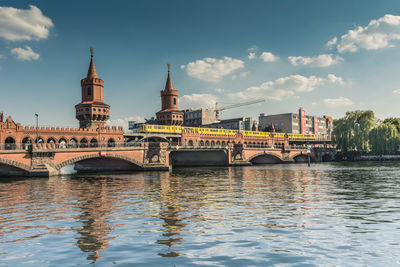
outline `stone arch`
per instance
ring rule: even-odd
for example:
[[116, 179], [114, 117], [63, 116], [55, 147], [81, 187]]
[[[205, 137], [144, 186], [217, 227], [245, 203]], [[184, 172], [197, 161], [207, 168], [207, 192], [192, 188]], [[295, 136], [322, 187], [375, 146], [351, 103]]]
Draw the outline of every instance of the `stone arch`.
[[98, 142], [96, 138], [92, 138], [90, 141], [90, 147], [98, 147]]
[[79, 143], [79, 147], [84, 148], [88, 147], [88, 142], [86, 138], [82, 138]]
[[276, 163], [283, 162], [283, 160], [280, 156], [273, 153], [265, 152], [261, 152], [263, 153], [258, 153], [248, 158], [248, 162], [249, 161], [253, 163], [257, 163], [257, 161], [262, 161], [263, 157], [265, 160], [266, 158], [265, 163]]
[[32, 143], [32, 139], [28, 136], [27, 136], [23, 138], [22, 141], [22, 147], [23, 149], [27, 150]]
[[79, 146], [78, 143], [77, 139], [73, 138], [71, 138], [69, 142], [71, 147], [76, 148]]
[[210, 144], [208, 140], [205, 142], [205, 146], [209, 146]]
[[4, 149], [7, 150], [15, 150], [16, 148], [16, 142], [14, 138], [10, 136], [5, 139]]
[[66, 148], [67, 146], [67, 142], [66, 138], [62, 137], [59, 139], [58, 146], [60, 148]]
[[0, 164], [2, 164], [17, 168], [22, 170], [28, 172], [31, 170], [31, 167], [23, 163], [18, 162], [13, 160], [8, 159], [0, 158]]
[[218, 146], [222, 145], [221, 144], [220, 141], [217, 141], [216, 144]]
[[53, 144], [57, 143], [56, 142], [55, 138], [51, 137], [48, 138], [46, 143]]
[[75, 163], [81, 161], [88, 159], [99, 158], [108, 158], [124, 160], [137, 166], [141, 168], [143, 167], [143, 164], [136, 160], [128, 157], [116, 154], [110, 154], [108, 152], [106, 156], [101, 156], [98, 154], [89, 154], [76, 157], [66, 160], [56, 165], [55, 164], [55, 169], [59, 170], [64, 167]]
[[224, 140], [223, 142], [222, 140], [222, 144], [220, 145], [225, 146], [226, 145]]
[[215, 146], [215, 141], [213, 139], [211, 142], [211, 146]]
[[201, 141], [199, 142], [200, 146], [204, 146], [204, 141], [203, 140], [199, 140]]
[[194, 146], [193, 140], [189, 140], [188, 145], [190, 146]]
[[[298, 153], [294, 155], [293, 154], [293, 158], [294, 162], [300, 163], [301, 161], [301, 163], [308, 162], [308, 155], [305, 153]], [[310, 159], [311, 161], [315, 161], [315, 157], [311, 154], [310, 155]]]
[[44, 143], [44, 139], [40, 136], [39, 137], [35, 139], [35, 143], [42, 144]]
[[115, 147], [115, 140], [113, 138], [109, 138], [107, 142], [107, 146], [110, 147]]

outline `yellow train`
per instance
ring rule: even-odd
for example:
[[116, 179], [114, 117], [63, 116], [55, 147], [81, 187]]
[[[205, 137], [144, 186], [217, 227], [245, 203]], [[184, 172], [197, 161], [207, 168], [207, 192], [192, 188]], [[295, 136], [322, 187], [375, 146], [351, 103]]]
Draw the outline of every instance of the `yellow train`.
[[[202, 134], [218, 135], [233, 136], [238, 133], [242, 133], [244, 137], [245, 136], [268, 137], [284, 137], [286, 133], [278, 133], [255, 131], [247, 131], [227, 129], [207, 128], [194, 127], [178, 126], [152, 125], [148, 124], [144, 124], [139, 127], [139, 132], [148, 133], [182, 133], [182, 130], [190, 130]], [[294, 140], [315, 140], [317, 135], [313, 134], [297, 134], [287, 133], [289, 139]]]

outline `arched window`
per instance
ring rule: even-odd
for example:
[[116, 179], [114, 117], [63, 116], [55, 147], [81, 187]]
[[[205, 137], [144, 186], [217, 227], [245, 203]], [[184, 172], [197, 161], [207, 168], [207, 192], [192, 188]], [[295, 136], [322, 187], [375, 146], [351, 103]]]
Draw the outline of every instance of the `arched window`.
[[81, 148], [85, 148], [88, 147], [88, 141], [84, 138], [80, 140], [80, 146]]
[[73, 137], [70, 141], [70, 147], [75, 148], [79, 147], [78, 146], [78, 141], [74, 138]]
[[173, 99], [173, 104], [176, 105], [176, 98]]
[[5, 139], [5, 149], [8, 150], [12, 150], [16, 149], [16, 143], [14, 138], [10, 137], [9, 137]]
[[107, 146], [110, 147], [115, 147], [115, 143], [114, 139], [110, 138], [107, 143]]
[[90, 86], [89, 88], [88, 86], [87, 91], [88, 96], [91, 96], [92, 94], [92, 90]]
[[91, 139], [90, 143], [90, 147], [98, 147], [98, 143], [97, 139], [93, 138], [94, 139]]

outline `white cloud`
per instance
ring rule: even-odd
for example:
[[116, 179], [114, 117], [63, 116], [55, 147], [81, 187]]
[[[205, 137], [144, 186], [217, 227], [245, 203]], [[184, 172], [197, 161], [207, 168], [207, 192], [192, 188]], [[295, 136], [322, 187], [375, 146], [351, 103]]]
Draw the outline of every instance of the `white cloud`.
[[237, 75], [233, 75], [231, 78], [232, 80], [236, 80], [237, 79]]
[[244, 67], [244, 62], [238, 59], [234, 59], [230, 57], [225, 57], [221, 59], [209, 58], [205, 58], [201, 60], [196, 60], [195, 62], [191, 62], [186, 65], [181, 66], [182, 69], [186, 68], [187, 74], [192, 77], [208, 82], [217, 82], [223, 77], [230, 74], [236, 70]]
[[326, 82], [333, 83], [338, 83], [342, 82], [342, 79], [332, 74], [334, 76], [328, 76], [328, 78], [324, 78], [313, 76], [306, 77], [301, 75], [293, 75], [276, 79], [275, 81], [269, 81], [265, 82], [258, 86], [250, 87], [243, 91], [235, 93], [229, 95], [230, 97], [243, 99], [262, 98], [269, 100], [274, 100], [279, 101], [283, 99], [288, 97], [295, 96], [295, 92], [310, 92], [316, 89], [316, 87], [325, 84]]
[[180, 106], [182, 109], [195, 108], [213, 108], [215, 107], [215, 103], [218, 102], [218, 98], [214, 95], [210, 94], [193, 94], [189, 95], [183, 95], [183, 96], [179, 98]]
[[10, 41], [33, 40], [45, 39], [48, 38], [50, 28], [54, 26], [51, 19], [43, 15], [40, 9], [30, 4], [30, 9], [19, 9], [11, 7], [0, 7], [0, 37]]
[[223, 93], [225, 90], [221, 88], [218, 88], [214, 90], [215, 92], [219, 93]]
[[31, 47], [27, 46], [25, 48], [14, 48], [11, 50], [11, 54], [15, 55], [17, 59], [21, 60], [26, 61], [38, 60], [40, 56], [41, 55], [37, 53], [32, 50]]
[[265, 62], [273, 62], [278, 60], [279, 58], [280, 57], [276, 56], [270, 52], [262, 52], [262, 55], [261, 53], [260, 58]]
[[[400, 39], [400, 16], [395, 16], [387, 14], [382, 17], [376, 20], [371, 20], [367, 26], [363, 27], [359, 26], [354, 30], [350, 30], [339, 38], [336, 46], [339, 53], [350, 52], [355, 52], [361, 49], [370, 50], [375, 50], [387, 47], [393, 45], [392, 41]], [[335, 38], [330, 41], [326, 44], [335, 44]]]
[[252, 45], [252, 46], [248, 48], [248, 51], [258, 51], [259, 50], [257, 46], [256, 45]]
[[0, 54], [0, 59], [4, 59], [6, 57], [4, 55]]
[[326, 46], [331, 49], [333, 46], [337, 44], [337, 37], [334, 37], [334, 38], [327, 42]]
[[345, 84], [344, 83], [343, 78], [341, 77], [339, 77], [333, 74], [328, 74], [328, 80], [332, 83], [337, 83], [341, 85]]
[[288, 58], [293, 66], [302, 65], [313, 67], [328, 67], [332, 65], [340, 63], [343, 59], [343, 58], [339, 56], [335, 56], [335, 57], [331, 54], [321, 54], [321, 55], [314, 57], [308, 57], [296, 56], [298, 57], [289, 56]]
[[135, 121], [139, 123], [142, 122], [146, 121], [145, 120], [143, 117], [139, 116], [132, 116], [130, 117], [122, 118], [112, 119], [114, 120], [109, 120], [107, 121], [107, 125], [112, 126], [123, 126], [124, 131], [127, 131], [128, 129], [128, 122], [131, 121]]
[[396, 95], [400, 95], [400, 89], [395, 89], [397, 90], [393, 90], [393, 94]]
[[248, 59], [251, 60], [255, 58], [256, 56], [254, 52], [250, 52], [248, 56]]
[[326, 98], [319, 102], [314, 102], [311, 104], [316, 105], [323, 105], [323, 106], [332, 108], [337, 107], [349, 106], [353, 105], [353, 102], [349, 99], [344, 97], [340, 97], [338, 98]]

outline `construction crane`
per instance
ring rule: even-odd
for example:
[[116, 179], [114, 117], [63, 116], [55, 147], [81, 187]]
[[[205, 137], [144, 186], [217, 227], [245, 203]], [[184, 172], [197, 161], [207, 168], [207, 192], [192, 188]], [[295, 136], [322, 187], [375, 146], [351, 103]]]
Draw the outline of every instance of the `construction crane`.
[[229, 105], [224, 107], [218, 108], [218, 102], [216, 102], [215, 107], [215, 116], [217, 122], [219, 120], [219, 116], [221, 111], [233, 108], [249, 105], [258, 103], [263, 102], [266, 100], [264, 99], [256, 99], [256, 100], [240, 103]]

